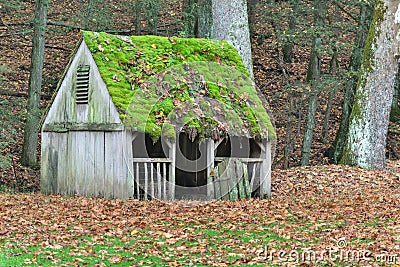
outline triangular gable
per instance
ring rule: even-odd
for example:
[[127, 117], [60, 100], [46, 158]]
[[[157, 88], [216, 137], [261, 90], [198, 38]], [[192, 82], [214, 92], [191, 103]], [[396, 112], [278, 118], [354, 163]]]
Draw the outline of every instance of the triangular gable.
[[[84, 41], [82, 41], [73, 58], [65, 75], [58, 88], [56, 96], [47, 114], [43, 127], [43, 131], [50, 131], [54, 129], [65, 130], [71, 129], [82, 130], [121, 129], [122, 123], [116, 108], [112, 101], [105, 84], [101, 77], [98, 69], [90, 51]], [[77, 71], [80, 66], [89, 66], [88, 104], [78, 104], [76, 95], [77, 89]]]

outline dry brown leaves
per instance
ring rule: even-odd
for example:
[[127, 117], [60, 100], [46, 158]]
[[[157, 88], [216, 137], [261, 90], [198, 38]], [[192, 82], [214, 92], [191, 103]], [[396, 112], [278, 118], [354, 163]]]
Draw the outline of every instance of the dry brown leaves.
[[[380, 253], [400, 253], [399, 199], [400, 195], [400, 161], [389, 163], [387, 170], [381, 171], [369, 171], [350, 167], [333, 165], [277, 171], [273, 172], [273, 191], [272, 198], [267, 200], [257, 200], [253, 199], [235, 202], [189, 203], [185, 202], [165, 203], [156, 201], [146, 202], [131, 200], [111, 200], [76, 197], [47, 196], [39, 194], [0, 194], [0, 241], [15, 242], [21, 247], [40, 246], [47, 248], [57, 248], [76, 246], [84, 237], [91, 236], [93, 244], [104, 243], [105, 238], [112, 236], [124, 241], [135, 240], [134, 252], [163, 258], [167, 262], [185, 257], [195, 263], [214, 265], [265, 263], [266, 258], [260, 257], [265, 251], [265, 246], [288, 251], [295, 249], [310, 249], [314, 251], [322, 251], [337, 246], [338, 242], [345, 240], [346, 250], [353, 251], [369, 250], [374, 256]], [[166, 255], [162, 247], [169, 244], [173, 249]], [[218, 232], [218, 239], [214, 236], [206, 233], [210, 231]], [[190, 247], [184, 242], [197, 242], [196, 246]], [[240, 256], [233, 263], [229, 256]], [[227, 249], [232, 249], [227, 256]]]

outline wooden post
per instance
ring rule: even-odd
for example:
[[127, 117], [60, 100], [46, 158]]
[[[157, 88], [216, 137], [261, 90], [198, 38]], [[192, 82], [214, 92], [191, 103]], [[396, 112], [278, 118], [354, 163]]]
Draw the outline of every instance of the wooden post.
[[271, 143], [266, 139], [265, 139], [260, 143], [258, 143], [261, 149], [261, 157], [262, 161], [260, 171], [260, 196], [261, 198], [270, 197], [271, 195]]
[[154, 174], [155, 168], [154, 163], [150, 163], [150, 169], [151, 173], [150, 178], [151, 179], [150, 182], [150, 186], [151, 198], [154, 198], [155, 196], [155, 191]]
[[167, 182], [166, 184], [167, 178], [167, 163], [163, 163], [163, 200], [167, 200]]
[[161, 172], [160, 163], [157, 163], [157, 197], [160, 201], [161, 197], [161, 190], [162, 186], [161, 181]]
[[175, 196], [175, 169], [176, 163], [175, 165], [176, 157], [176, 144], [177, 143], [168, 141], [166, 142], [169, 147], [169, 157], [171, 161], [170, 167], [169, 170], [169, 198], [170, 200], [174, 200]]
[[215, 146], [214, 141], [210, 138], [209, 138], [205, 140], [206, 144], [207, 162], [207, 198], [209, 199], [213, 199], [215, 198], [214, 191], [214, 174], [215, 176], [214, 170], [215, 150]]
[[140, 199], [140, 177], [139, 179], [140, 169], [139, 171], [140, 166], [139, 163], [136, 163], [136, 174], [135, 179], [136, 189], [137, 199]]
[[144, 164], [144, 179], [145, 177], [144, 186], [144, 200], [148, 200], [148, 167], [146, 161]]

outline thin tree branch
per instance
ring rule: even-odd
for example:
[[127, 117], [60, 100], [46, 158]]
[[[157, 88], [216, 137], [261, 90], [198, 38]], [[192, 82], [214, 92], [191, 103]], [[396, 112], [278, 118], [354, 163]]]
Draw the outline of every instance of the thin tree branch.
[[[45, 45], [45, 48], [51, 49], [64, 51], [66, 52], [70, 52], [71, 50], [66, 48], [54, 46], [49, 45]], [[14, 45], [13, 43], [13, 47], [21, 47], [19, 48], [26, 47], [32, 47], [32, 45], [22, 44], [16, 44]], [[10, 45], [5, 43], [0, 43], [0, 46], [5, 46]]]
[[[28, 94], [24, 92], [17, 92], [11, 91], [0, 89], [0, 95], [7, 96], [19, 97], [26, 98], [28, 97]], [[43, 97], [43, 99], [49, 100], [51, 99], [51, 95], [43, 94], [41, 94], [41, 97]]]
[[339, 1], [335, 0], [331, 1], [343, 12], [348, 15], [351, 19], [357, 22], [358, 20], [358, 18], [354, 17], [350, 12], [344, 9], [344, 8]]
[[27, 30], [29, 31], [24, 31], [13, 33], [6, 34], [0, 35], [0, 38], [5, 37], [14, 36], [21, 35], [25, 35], [29, 34], [33, 32], [33, 30]]
[[[54, 26], [67, 28], [71, 29], [82, 30], [92, 31], [94, 29], [87, 28], [82, 26], [69, 24], [62, 22], [56, 21], [48, 21], [47, 24], [50, 25]], [[103, 29], [101, 30], [109, 33], [124, 34], [132, 34], [133, 32], [133, 30], [129, 30], [123, 29], [124, 30], [107, 29]]]

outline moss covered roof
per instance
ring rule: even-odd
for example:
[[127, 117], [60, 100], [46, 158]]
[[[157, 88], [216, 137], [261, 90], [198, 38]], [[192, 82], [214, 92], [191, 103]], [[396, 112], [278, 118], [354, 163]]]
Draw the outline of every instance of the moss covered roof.
[[186, 131], [193, 139], [197, 136], [201, 138], [210, 137], [217, 139], [227, 134], [231, 135], [253, 137], [259, 139], [276, 137], [273, 126], [256, 89], [253, 87], [247, 71], [236, 49], [224, 41], [188, 38], [148, 36], [134, 36], [130, 37], [83, 31], [84, 42], [89, 48], [115, 105], [125, 126], [137, 131], [147, 132], [155, 141], [163, 134], [167, 137], [174, 138], [177, 131]]

